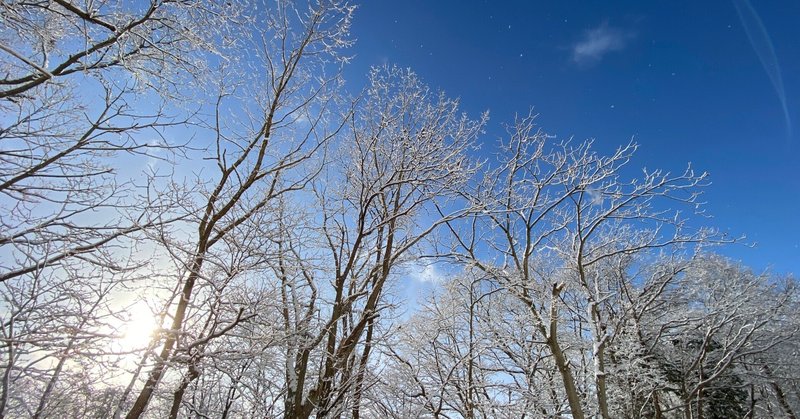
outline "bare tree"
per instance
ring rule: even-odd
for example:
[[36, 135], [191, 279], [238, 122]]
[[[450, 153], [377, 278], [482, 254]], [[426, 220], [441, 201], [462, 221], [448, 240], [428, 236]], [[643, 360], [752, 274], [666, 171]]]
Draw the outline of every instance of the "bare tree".
[[[440, 225], [462, 213], [463, 209], [453, 208], [451, 213], [441, 216], [433, 210], [435, 202], [443, 206], [474, 170], [466, 155], [484, 121], [473, 121], [458, 112], [458, 103], [428, 89], [409, 71], [389, 68], [373, 70], [363, 103], [354, 116], [350, 132], [335, 155], [339, 164], [329, 166], [315, 187], [320, 212], [314, 247], [323, 249], [323, 253], [312, 253], [323, 265], [303, 271], [305, 293], [299, 294], [290, 281], [284, 281], [290, 311], [294, 313], [283, 320], [291, 327], [309, 327], [306, 318], [313, 314], [320, 319], [314, 329], [294, 331], [301, 339], [292, 340], [296, 346], [287, 348], [287, 403], [284, 417], [307, 417], [313, 413], [318, 417], [339, 414], [348, 409], [357, 417], [373, 346], [378, 330], [376, 324], [385, 305], [384, 296], [390, 279], [396, 275], [398, 267], [409, 258]], [[286, 251], [297, 252], [297, 247], [287, 242]]]
[[[520, 306], [515, 300], [505, 299], [500, 289], [476, 276], [467, 273], [446, 279], [432, 292], [410, 318], [397, 326], [397, 333], [381, 346], [388, 370], [382, 374], [380, 383], [371, 395], [373, 405], [388, 406], [389, 401], [401, 404], [392, 408], [398, 416], [418, 416], [480, 418], [491, 417], [520, 417], [533, 410], [547, 416], [554, 416], [554, 411], [546, 408], [547, 398], [541, 388], [530, 382], [543, 360], [519, 327], [525, 328], [528, 322], [517, 322]], [[499, 330], [510, 325], [512, 330]]]
[[[114, 339], [120, 337], [114, 328], [120, 321], [115, 312], [107, 308], [110, 294], [126, 282], [112, 272], [97, 269], [91, 273], [79, 265], [53, 273], [38, 275], [25, 282], [9, 281], [1, 291], [3, 308], [1, 332], [4, 358], [0, 394], [0, 411], [3, 415], [41, 417], [58, 409], [59, 405], [79, 404], [79, 398], [88, 396], [81, 387], [75, 388], [76, 383], [84, 381], [77, 367], [94, 370], [94, 384], [101, 386], [105, 383], [110, 386], [111, 359], [117, 357], [117, 352], [111, 347]], [[59, 393], [60, 402], [53, 401], [55, 393]]]
[[[61, 380], [72, 375], [73, 363], [102, 359], [110, 365], [110, 350], [99, 350], [115, 333], [126, 309], [114, 300], [142, 274], [136, 271], [148, 262], [140, 256], [144, 231], [176, 220], [163, 215], [176, 204], [167, 197], [156, 199], [147, 195], [148, 188], [159, 178], [145, 172], [148, 160], [166, 161], [181, 154], [184, 144], [170, 143], [163, 135], [169, 128], [185, 122], [191, 114], [178, 109], [168, 112], [166, 100], [188, 87], [188, 81], [202, 73], [202, 64], [213, 36], [202, 25], [207, 22], [224, 32], [228, 18], [235, 19], [235, 10], [225, 16], [219, 14], [223, 4], [156, 1], [136, 5], [115, 1], [74, 3], [69, 1], [10, 1], [0, 5], [3, 23], [0, 33], [0, 143], [0, 253], [0, 290], [5, 298], [1, 308], [4, 321], [3, 356], [10, 360], [3, 372], [6, 381], [0, 415], [5, 414], [6, 401], [23, 397], [38, 398], [33, 407], [24, 407], [31, 416], [41, 416], [58, 390], [71, 387]], [[32, 326], [44, 333], [32, 341], [26, 335]], [[30, 387], [8, 386], [18, 380], [29, 380]], [[143, 98], [152, 99], [152, 104], [142, 105]]]
[[[162, 104], [141, 107], [137, 97], [156, 94], [155, 85], [159, 94], [167, 96], [186, 86], [175, 84], [200, 72], [201, 54], [196, 51], [209, 45], [199, 25], [205, 22], [224, 29], [223, 20], [209, 22], [219, 12], [211, 2], [188, 6], [182, 2], [156, 1], [136, 7], [128, 7], [122, 2], [90, 2], [91, 9], [65, 1], [48, 2], [7, 2], [2, 5], [4, 25], [0, 40], [3, 52], [0, 64], [4, 77], [0, 82], [0, 108], [4, 113], [0, 130], [0, 192], [3, 196], [0, 245], [9, 255], [0, 272], [0, 282], [34, 273], [60, 263], [67, 258], [80, 257], [86, 262], [110, 266], [117, 264], [102, 248], [121, 238], [153, 225], [158, 215], [150, 211], [126, 212], [136, 191], [127, 179], [132, 173], [120, 173], [118, 167], [126, 156], [144, 155], [150, 158], [165, 158], [164, 150], [178, 151], [181, 144], [172, 144], [163, 138], [163, 129], [186, 121], [186, 116], [170, 117]], [[97, 213], [110, 222], [96, 222]], [[147, 208], [145, 201], [139, 201], [136, 206]]]
[[782, 345], [795, 339], [798, 327], [788, 320], [791, 315], [796, 291], [793, 287], [781, 288], [768, 275], [758, 275], [718, 256], [705, 255], [692, 261], [678, 279], [665, 293], [662, 304], [645, 317], [644, 334], [649, 349], [669, 379], [663, 393], [677, 395], [677, 403], [664, 403], [664, 411], [679, 411], [685, 418], [695, 418], [729, 416], [744, 416], [748, 409], [746, 386], [750, 374], [749, 365], [766, 354], [773, 353]]
[[[203, 177], [198, 183], [198, 199], [186, 205], [193, 234], [163, 244], [178, 262], [175, 302], [170, 301], [170, 324], [159, 338], [160, 351], [127, 417], [134, 418], [142, 415], [171, 362], [179, 361], [176, 350], [197, 352], [188, 354], [189, 382], [198, 377], [192, 367], [193, 357], [201, 356], [205, 341], [228, 330], [242, 319], [238, 316], [219, 331], [199, 333], [199, 340], [186, 341], [189, 323], [213, 314], [203, 314], [207, 308], [197, 309], [203, 298], [196, 294], [202, 283], [215, 283], [214, 273], [219, 269], [225, 278], [241, 275], [250, 269], [252, 254], [240, 254], [238, 246], [262, 234], [271, 221], [262, 217], [286, 193], [303, 189], [314, 177], [317, 171], [310, 162], [342, 126], [328, 123], [328, 106], [336, 99], [338, 74], [336, 66], [332, 75], [326, 76], [327, 60], [336, 57], [336, 51], [348, 44], [346, 37], [353, 8], [344, 2], [326, 2], [313, 3], [306, 9], [284, 1], [257, 18], [256, 25], [265, 25], [266, 31], [256, 31], [252, 46], [258, 58], [244, 74], [238, 69], [223, 67], [207, 130], [213, 137], [213, 152], [209, 169], [215, 171], [212, 182]], [[183, 392], [174, 393], [172, 414], [176, 416]], [[246, 117], [238, 121], [232, 112], [243, 113]]]
[[[641, 177], [625, 182], [620, 175], [637, 146], [630, 144], [605, 157], [592, 152], [590, 143], [550, 145], [547, 136], [534, 127], [533, 116], [519, 120], [509, 129], [510, 139], [502, 144], [498, 168], [490, 174], [471, 197], [483, 211], [475, 222], [465, 226], [450, 224], [457, 239], [453, 256], [472, 264], [501, 284], [527, 306], [539, 338], [544, 340], [559, 372], [572, 416], [581, 419], [590, 408], [602, 417], [609, 417], [606, 392], [605, 349], [610, 333], [609, 325], [602, 314], [601, 305], [617, 291], [601, 268], [616, 257], [706, 241], [711, 237], [709, 231], [688, 229], [679, 213], [663, 210], [658, 201], [686, 204], [693, 208], [698, 202], [698, 188], [704, 184], [705, 174], [695, 175], [690, 169], [678, 175], [644, 171]], [[580, 360], [584, 351], [589, 351], [594, 377], [594, 399], [578, 390], [584, 386], [576, 376], [574, 363]], [[562, 345], [571, 332], [569, 347]], [[592, 336], [592, 342], [584, 342], [582, 336]]]
[[[532, 114], [516, 121], [485, 163], [473, 159], [487, 116], [469, 118], [454, 100], [425, 86], [412, 71], [389, 67], [372, 69], [364, 92], [354, 100], [345, 93], [341, 76], [354, 8], [346, 0], [271, 1], [267, 5], [225, 1], [9, 0], [0, 4], [0, 306], [0, 417], [184, 417], [515, 417], [796, 417], [800, 410], [797, 297], [794, 280], [756, 274], [737, 263], [705, 253], [707, 244], [726, 240], [711, 230], [691, 226], [689, 213], [702, 213], [700, 193], [707, 182], [706, 174], [630, 170], [636, 144], [626, 144], [605, 156], [590, 143], [557, 142], [536, 128]], [[417, 271], [446, 261], [453, 271], [431, 283], [431, 296], [405, 317], [406, 302], [392, 294]], [[145, 299], [159, 324], [151, 336], [126, 348], [123, 337], [138, 299]]]

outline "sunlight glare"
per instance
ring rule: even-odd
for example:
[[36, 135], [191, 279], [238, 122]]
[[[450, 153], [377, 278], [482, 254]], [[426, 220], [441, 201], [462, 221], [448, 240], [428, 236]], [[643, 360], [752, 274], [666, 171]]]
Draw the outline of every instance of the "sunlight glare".
[[129, 317], [122, 329], [123, 334], [119, 342], [123, 350], [134, 350], [144, 348], [150, 343], [153, 333], [156, 329], [156, 320], [150, 309], [144, 304], [136, 304], [129, 309]]

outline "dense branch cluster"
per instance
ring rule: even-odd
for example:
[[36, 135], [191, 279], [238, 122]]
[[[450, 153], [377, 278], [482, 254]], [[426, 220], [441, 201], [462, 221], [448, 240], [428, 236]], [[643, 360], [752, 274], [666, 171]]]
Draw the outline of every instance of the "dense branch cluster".
[[[362, 93], [348, 94], [341, 79], [355, 7], [341, 0], [247, 2], [163, 0], [7, 0], [0, 9], [0, 417], [355, 417], [518, 418], [522, 417], [679, 418], [796, 417], [800, 409], [799, 296], [794, 279], [756, 273], [709, 250], [729, 240], [702, 225], [700, 193], [708, 183], [705, 173], [632, 170], [633, 143], [605, 155], [590, 143], [557, 142], [536, 127], [534, 115], [517, 119], [497, 143], [483, 137], [488, 115], [468, 117], [454, 100], [427, 87], [410, 69], [373, 68]], [[433, 291], [418, 301], [403, 288], [416, 279], [428, 280]], [[136, 339], [135, 328], [156, 325]]]

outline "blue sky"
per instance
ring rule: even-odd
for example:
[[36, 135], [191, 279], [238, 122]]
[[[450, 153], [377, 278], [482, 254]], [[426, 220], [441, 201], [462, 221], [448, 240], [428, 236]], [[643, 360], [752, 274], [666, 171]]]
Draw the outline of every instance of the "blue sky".
[[429, 85], [461, 98], [464, 110], [476, 116], [488, 108], [492, 117], [485, 141], [489, 144], [501, 133], [501, 124], [533, 107], [539, 115], [539, 125], [559, 138], [594, 139], [599, 151], [609, 151], [632, 138], [641, 145], [634, 166], [681, 171], [689, 161], [697, 169], [710, 172], [713, 183], [706, 193], [707, 209], [715, 217], [707, 223], [736, 235], [743, 234], [757, 247], [728, 246], [721, 252], [759, 269], [770, 267], [777, 273], [800, 272], [800, 136], [788, 127], [800, 122], [800, 0], [751, 3], [746, 0], [707, 2], [574, 1], [542, 2], [379, 0], [360, 4], [352, 31], [358, 42], [351, 52], [355, 57], [345, 73], [353, 88], [360, 86], [370, 65], [393, 64], [414, 69]]

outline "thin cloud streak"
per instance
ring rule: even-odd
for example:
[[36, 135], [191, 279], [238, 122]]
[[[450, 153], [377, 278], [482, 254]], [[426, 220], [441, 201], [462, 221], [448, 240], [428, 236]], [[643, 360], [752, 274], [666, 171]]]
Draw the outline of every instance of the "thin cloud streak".
[[753, 49], [756, 53], [765, 71], [769, 77], [775, 91], [781, 103], [785, 121], [787, 134], [787, 139], [791, 141], [792, 133], [792, 124], [789, 113], [787, 104], [786, 95], [779, 64], [772, 42], [766, 29], [758, 14], [748, 0], [733, 0], [734, 5]]

